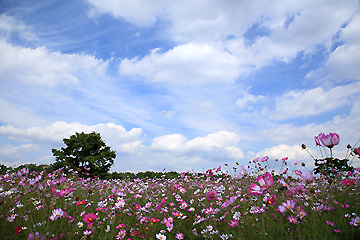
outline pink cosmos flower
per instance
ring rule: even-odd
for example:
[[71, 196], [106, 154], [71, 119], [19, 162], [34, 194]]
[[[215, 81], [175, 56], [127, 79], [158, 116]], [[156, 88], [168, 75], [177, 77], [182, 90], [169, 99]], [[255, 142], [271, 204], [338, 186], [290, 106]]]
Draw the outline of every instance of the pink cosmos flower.
[[85, 215], [83, 219], [84, 222], [88, 223], [88, 226], [90, 226], [94, 223], [92, 222], [95, 221], [97, 217], [96, 214], [92, 213], [89, 213]]
[[297, 208], [298, 212], [297, 217], [300, 219], [302, 219], [307, 216], [307, 213], [300, 207]]
[[164, 197], [161, 201], [156, 207], [156, 211], [160, 211], [162, 207], [165, 203], [166, 202], [166, 198]]
[[276, 195], [272, 195], [271, 197], [267, 197], [266, 199], [266, 203], [270, 205], [274, 205], [276, 200]]
[[314, 178], [311, 173], [307, 173], [303, 175], [302, 174], [302, 179], [305, 181], [310, 181], [314, 180]]
[[295, 206], [295, 201], [291, 200], [286, 200], [288, 201], [284, 202], [280, 205], [279, 205], [277, 210], [282, 213], [286, 212], [285, 211], [293, 209]]
[[206, 198], [209, 200], [207, 201], [212, 201], [217, 199], [217, 192], [214, 190], [212, 190], [206, 193]]
[[335, 226], [335, 224], [333, 222], [329, 221], [326, 220], [326, 224], [330, 226]]
[[331, 148], [338, 144], [340, 140], [339, 135], [335, 133], [330, 133], [326, 135], [322, 133], [321, 133], [317, 136], [315, 136], [315, 141], [317, 146], [319, 146]]
[[302, 172], [299, 170], [295, 170], [295, 174], [299, 176], [302, 176]]
[[60, 208], [59, 209], [55, 209], [52, 211], [52, 215], [50, 216], [50, 220], [53, 221], [54, 221], [65, 216], [66, 216], [66, 212], [64, 211]]
[[124, 239], [126, 235], [126, 230], [125, 229], [121, 229], [115, 237], [115, 239]]
[[45, 239], [45, 235], [41, 234], [39, 234], [39, 232], [34, 233], [36, 234], [31, 233], [29, 234], [27, 240], [43, 240]]
[[271, 174], [267, 172], [267, 174], [266, 172], [263, 178], [263, 176], [259, 176], [255, 179], [258, 181], [259, 185], [259, 186], [254, 183], [253, 182], [250, 186], [250, 189], [248, 189], [249, 194], [256, 196], [263, 194], [263, 192], [271, 186], [273, 185], [274, 181], [274, 180]]
[[182, 203], [181, 201], [180, 208], [182, 209], [186, 209], [188, 206], [188, 202], [187, 204], [184, 200]]
[[236, 178], [238, 178], [238, 179], [243, 177], [247, 172], [247, 167], [246, 165], [242, 165], [239, 170], [238, 170], [236, 174]]
[[90, 235], [91, 235], [92, 231], [90, 230], [87, 230], [83, 231], [83, 234], [87, 236]]
[[231, 205], [231, 204], [235, 202], [235, 200], [239, 197], [237, 196], [233, 196], [231, 197], [230, 198], [230, 199], [224, 202], [221, 206], [221, 208], [226, 208]]
[[289, 222], [294, 224], [298, 223], [298, 219], [292, 215], [288, 216], [287, 215], [287, 219], [289, 220]]
[[234, 227], [238, 225], [238, 220], [234, 219], [236, 220], [230, 220], [229, 226], [230, 225], [232, 227]]
[[305, 192], [305, 189], [303, 185], [299, 185], [295, 187], [295, 191], [299, 194], [301, 194]]
[[177, 233], [175, 237], [175, 238], [179, 240], [183, 240], [184, 238], [184, 237], [183, 233]]
[[360, 217], [358, 216], [354, 217], [356, 218], [352, 218], [350, 223], [349, 224], [356, 227], [359, 226], [360, 226]]
[[353, 183], [355, 182], [349, 179], [344, 179], [340, 181], [342, 182], [341, 183], [348, 186], [355, 184]]

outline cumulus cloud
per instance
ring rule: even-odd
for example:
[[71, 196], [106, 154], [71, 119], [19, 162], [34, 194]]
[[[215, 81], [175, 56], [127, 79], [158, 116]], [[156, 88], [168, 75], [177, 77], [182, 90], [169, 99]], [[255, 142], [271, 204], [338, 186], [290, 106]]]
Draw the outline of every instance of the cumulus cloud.
[[359, 140], [359, 136], [354, 133], [354, 126], [360, 125], [360, 118], [359, 113], [360, 105], [360, 101], [355, 101], [352, 109], [349, 115], [347, 116], [336, 115], [331, 119], [323, 123], [318, 124], [312, 123], [301, 125], [300, 126], [293, 124], [285, 124], [262, 130], [259, 132], [259, 136], [272, 142], [280, 144], [280, 143], [293, 144], [300, 144], [304, 143], [309, 147], [315, 146], [314, 137], [315, 136], [322, 132], [326, 134], [333, 132], [339, 133], [340, 137], [340, 142], [338, 146], [335, 147], [338, 149], [346, 149], [347, 144], [353, 145]]
[[330, 71], [330, 75], [336, 80], [340, 81], [345, 80], [360, 80], [360, 69], [356, 66], [360, 66], [360, 44], [356, 45], [345, 45], [337, 47], [334, 52], [332, 52], [326, 65]]
[[261, 95], [257, 95], [257, 96], [250, 93], [249, 94], [249, 89], [247, 90], [242, 92], [242, 96], [237, 99], [236, 102], [236, 106], [242, 109], [252, 110], [253, 109], [253, 105], [256, 103], [264, 101], [266, 98], [265, 96]]
[[168, 51], [163, 53], [158, 49], [153, 50], [150, 54], [141, 59], [137, 57], [130, 59], [125, 59], [121, 61], [119, 70], [122, 75], [135, 76], [143, 77], [147, 82], [163, 82], [178, 85], [198, 85], [206, 83], [233, 83], [240, 74], [238, 67], [237, 58], [226, 52], [211, 45], [205, 44], [188, 43], [188, 44], [179, 45]]
[[3, 81], [12, 81], [16, 80], [31, 85], [41, 85], [51, 87], [53, 87], [58, 84], [75, 84], [79, 82], [78, 75], [81, 74], [85, 74], [89, 75], [93, 74], [101, 76], [105, 73], [108, 63], [89, 55], [67, 54], [63, 54], [59, 52], [53, 52], [45, 47], [31, 48], [26, 48], [18, 46], [15, 46], [0, 39], [0, 60], [2, 63], [0, 67], [0, 79]]
[[215, 133], [209, 134], [204, 137], [197, 137], [193, 139], [189, 140], [183, 135], [179, 134], [166, 135], [154, 138], [152, 143], [150, 147], [155, 150], [160, 151], [169, 151], [183, 154], [190, 153], [213, 152], [219, 151], [226, 152], [229, 158], [239, 159], [243, 158], [244, 154], [242, 150], [236, 146], [240, 140], [239, 136], [232, 132], [220, 131]]
[[331, 77], [338, 81], [347, 80], [360, 80], [360, 71], [358, 67], [360, 64], [360, 45], [359, 41], [360, 37], [360, 14], [357, 14], [352, 18], [350, 22], [340, 33], [340, 41], [343, 41], [343, 45], [337, 47], [330, 55], [328, 60], [326, 64], [326, 68], [329, 69]]
[[326, 80], [334, 81], [338, 82], [349, 81], [356, 81], [360, 80], [360, 71], [358, 67], [360, 63], [360, 42], [359, 44], [360, 32], [359, 30], [360, 26], [360, 14], [356, 13], [346, 24], [346, 26], [339, 30], [338, 38], [335, 44], [338, 45], [330, 54], [326, 62], [325, 61], [325, 66], [310, 72], [307, 74], [307, 78], [312, 79], [316, 79], [320, 77]]
[[[178, 45], [164, 53], [154, 51], [144, 58], [124, 59], [120, 66], [120, 72], [125, 75], [133, 76], [139, 76], [150, 82], [168, 82], [180, 84], [202, 84], [208, 82], [219, 82], [232, 83], [240, 76], [273, 63], [274, 60], [288, 62], [292, 61], [300, 52], [307, 54], [314, 52], [320, 44], [330, 49], [333, 39], [342, 27], [359, 8], [359, 4], [356, 0], [344, 2], [339, 0], [327, 1], [293, 1], [289, 2], [279, 1], [266, 2], [262, 1], [232, 1], [228, 2], [214, 1], [210, 2], [196, 1], [167, 2], [139, 1], [130, 2], [122, 1], [114, 3], [92, 0], [88, 0], [92, 10], [102, 14], [106, 13], [141, 26], [153, 25], [157, 20], [166, 22], [164, 30]], [[251, 40], [247, 34], [250, 29], [266, 32]], [[136, 5], [142, 5], [141, 10], [137, 9]]]
[[11, 125], [0, 126], [0, 134], [6, 135], [10, 138], [27, 142], [44, 143], [50, 143], [57, 144], [61, 142], [63, 138], [67, 138], [76, 133], [77, 132], [82, 132], [89, 133], [94, 131], [100, 133], [103, 140], [117, 151], [126, 152], [134, 152], [137, 148], [141, 146], [142, 141], [141, 138], [143, 131], [139, 128], [134, 128], [127, 132], [123, 126], [112, 123], [93, 125], [89, 126], [85, 124], [77, 123], [70, 123], [59, 121], [44, 127], [18, 128]]
[[325, 90], [321, 87], [316, 88], [308, 90], [292, 90], [286, 93], [281, 96], [276, 98], [276, 107], [275, 111], [271, 114], [271, 118], [278, 120], [282, 120], [291, 118], [304, 117], [318, 115], [322, 113], [326, 112], [348, 105], [352, 105], [353, 101], [352, 101], [360, 92], [360, 83], [354, 83], [348, 85], [342, 86], [338, 86], [329, 90]]

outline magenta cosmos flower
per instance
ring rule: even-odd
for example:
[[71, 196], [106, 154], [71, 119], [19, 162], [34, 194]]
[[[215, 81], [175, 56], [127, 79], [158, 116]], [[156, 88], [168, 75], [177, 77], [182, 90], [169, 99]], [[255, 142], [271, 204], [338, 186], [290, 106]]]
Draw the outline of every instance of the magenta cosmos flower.
[[217, 192], [214, 190], [212, 190], [206, 193], [206, 198], [209, 200], [207, 201], [212, 201], [217, 199]]
[[165, 203], [166, 202], [166, 198], [164, 197], [156, 207], [156, 211], [160, 211], [162, 207]]
[[317, 146], [319, 146], [331, 148], [338, 144], [340, 140], [339, 135], [336, 133], [330, 133], [326, 135], [323, 133], [321, 133], [317, 136], [315, 136], [315, 141]]
[[97, 217], [96, 214], [92, 213], [89, 213], [85, 215], [83, 219], [84, 221], [84, 222], [88, 223], [89, 227], [90, 226], [94, 223], [92, 222], [95, 221]]

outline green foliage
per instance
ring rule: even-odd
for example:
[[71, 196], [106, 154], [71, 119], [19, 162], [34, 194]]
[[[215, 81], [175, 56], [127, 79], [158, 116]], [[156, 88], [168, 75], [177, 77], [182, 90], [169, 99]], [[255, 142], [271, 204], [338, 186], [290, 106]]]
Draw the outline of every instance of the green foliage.
[[353, 172], [354, 168], [353, 167], [348, 165], [348, 159], [345, 159], [341, 160], [337, 158], [333, 158], [329, 158], [319, 159], [315, 159], [315, 165], [314, 172], [315, 174], [320, 173], [324, 175], [325, 176], [332, 177], [339, 173], [341, 173], [347, 171]]
[[10, 167], [8, 167], [2, 164], [0, 164], [0, 174], [5, 174], [8, 170], [12, 170], [12, 168]]
[[105, 143], [101, 138], [100, 134], [95, 132], [90, 133], [86, 133], [82, 132], [63, 139], [64, 143], [68, 146], [63, 147], [59, 150], [55, 149], [52, 149], [53, 154], [56, 158], [56, 162], [52, 168], [65, 168], [66, 170], [71, 169], [78, 171], [80, 177], [95, 176], [102, 178], [106, 178], [111, 167], [114, 163], [114, 159], [116, 155], [115, 151], [111, 151], [111, 148], [105, 144]]

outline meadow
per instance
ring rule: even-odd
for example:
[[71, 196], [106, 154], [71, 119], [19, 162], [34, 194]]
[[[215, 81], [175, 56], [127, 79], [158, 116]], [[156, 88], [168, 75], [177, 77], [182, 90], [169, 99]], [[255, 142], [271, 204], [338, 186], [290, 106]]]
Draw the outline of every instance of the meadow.
[[[0, 176], [0, 239], [52, 239], [230, 239], [360, 239], [360, 168], [343, 169], [329, 173], [323, 172], [324, 168], [316, 174], [302, 163], [291, 162], [286, 158], [275, 161], [281, 165], [277, 171], [269, 168], [269, 157], [253, 159], [245, 166], [236, 165], [228, 169], [214, 168], [202, 173], [184, 172], [173, 178], [157, 177], [114, 179], [103, 180], [98, 178], [79, 178], [77, 172], [61, 169], [51, 172], [44, 170], [40, 172], [30, 172], [28, 168], [9, 170]], [[357, 162], [359, 156], [353, 154]]]
[[[285, 171], [278, 175], [266, 171], [267, 159], [254, 159], [247, 167], [243, 166], [235, 170], [234, 176], [222, 172], [220, 168], [207, 170], [206, 174], [184, 173], [173, 179], [160, 178], [146, 179], [101, 180], [97, 178], [79, 179], [76, 172], [65, 173], [60, 169], [51, 173], [41, 172], [30, 172], [25, 168], [15, 172], [9, 172], [0, 176], [0, 230], [2, 239], [183, 239], [360, 239], [360, 192], [359, 169], [349, 172], [343, 172], [331, 178], [320, 175], [315, 176], [310, 172], [306, 173], [299, 163], [299, 170]], [[281, 163], [285, 166], [287, 160], [283, 159]]]

